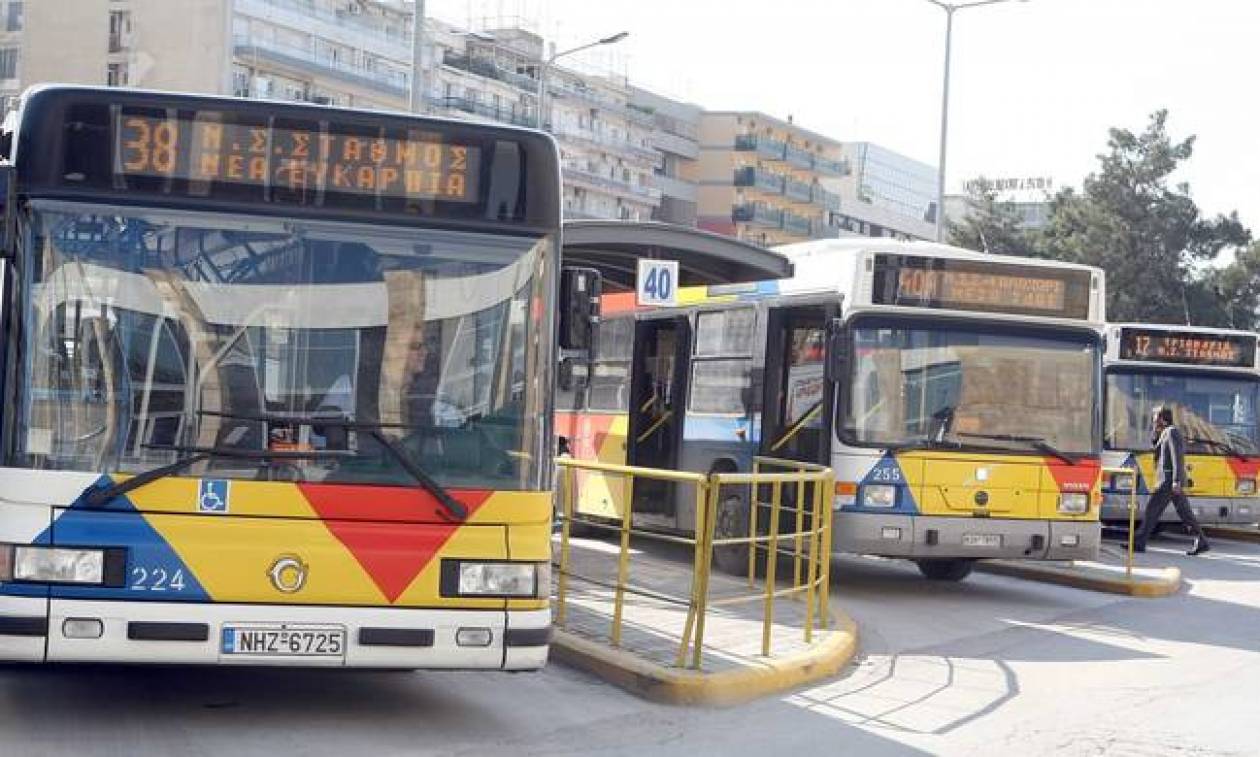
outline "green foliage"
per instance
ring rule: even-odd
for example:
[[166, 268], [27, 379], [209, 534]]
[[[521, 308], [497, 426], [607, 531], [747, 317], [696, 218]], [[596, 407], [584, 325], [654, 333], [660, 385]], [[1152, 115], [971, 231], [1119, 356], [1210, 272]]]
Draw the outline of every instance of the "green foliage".
[[[974, 201], [978, 210], [971, 218], [951, 228], [951, 241], [970, 247], [989, 251], [1048, 257], [1099, 266], [1107, 271], [1107, 318], [1113, 321], [1138, 321], [1255, 328], [1260, 300], [1260, 246], [1250, 245], [1251, 235], [1234, 213], [1208, 218], [1202, 214], [1185, 183], [1172, 184], [1172, 174], [1193, 155], [1194, 136], [1175, 142], [1166, 130], [1167, 110], [1154, 112], [1141, 133], [1115, 128], [1110, 130], [1106, 153], [1099, 155], [1099, 170], [1085, 178], [1081, 192], [1065, 188], [1053, 199], [1049, 222], [1042, 232], [1023, 231], [1012, 226], [1011, 219], [991, 195]], [[1234, 250], [1236, 259], [1227, 266], [1213, 265], [1225, 250]]]
[[982, 176], [972, 183], [967, 200], [968, 205], [967, 212], [961, 221], [948, 220], [948, 242], [957, 246], [1001, 255], [1037, 256], [1036, 235], [1021, 227], [1022, 216], [1008, 205], [998, 201], [992, 183]]

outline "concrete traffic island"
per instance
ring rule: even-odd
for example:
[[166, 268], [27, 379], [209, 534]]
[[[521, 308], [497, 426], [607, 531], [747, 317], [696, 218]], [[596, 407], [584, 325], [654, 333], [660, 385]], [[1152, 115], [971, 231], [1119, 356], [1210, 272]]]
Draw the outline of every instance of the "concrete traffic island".
[[981, 561], [976, 564], [976, 571], [1100, 592], [1148, 598], [1167, 597], [1179, 591], [1183, 576], [1178, 568], [1151, 564], [1145, 555], [1136, 555], [1132, 575], [1127, 577], [1125, 566], [1126, 558], [1125, 549], [1116, 545], [1104, 544], [1098, 561], [1037, 561], [1003, 560]]
[[[776, 694], [837, 675], [856, 653], [857, 628], [850, 618], [831, 607], [825, 625], [817, 618], [810, 642], [804, 640], [806, 602], [800, 597], [775, 597], [769, 656], [762, 656], [764, 604], [762, 597], [749, 598], [755, 592], [764, 592], [764, 585], [717, 573], [712, 573], [699, 670], [691, 668], [693, 647], [687, 650], [684, 667], [676, 665], [687, 620], [691, 573], [691, 551], [660, 544], [636, 545], [631, 561], [632, 590], [624, 594], [619, 644], [612, 641], [616, 564], [607, 558], [612, 545], [593, 540], [571, 539], [571, 569], [563, 622], [557, 624], [552, 644], [552, 659], [584, 670], [637, 695], [662, 703], [694, 705], [732, 705]], [[790, 587], [793, 576], [790, 567], [780, 587]]]

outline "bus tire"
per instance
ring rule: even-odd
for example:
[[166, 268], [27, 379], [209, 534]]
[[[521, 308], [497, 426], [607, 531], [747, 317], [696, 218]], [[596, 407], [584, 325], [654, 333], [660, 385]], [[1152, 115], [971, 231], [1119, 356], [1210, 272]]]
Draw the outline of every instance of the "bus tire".
[[975, 559], [955, 558], [953, 559], [923, 559], [914, 561], [922, 575], [930, 580], [941, 581], [960, 581], [966, 578], [973, 571]]
[[[718, 508], [714, 535], [715, 539], [748, 537], [748, 506], [744, 497], [732, 494], [721, 501]], [[736, 545], [715, 546], [713, 550], [713, 562], [722, 572], [737, 576], [746, 576], [748, 568], [748, 546], [743, 544]]]

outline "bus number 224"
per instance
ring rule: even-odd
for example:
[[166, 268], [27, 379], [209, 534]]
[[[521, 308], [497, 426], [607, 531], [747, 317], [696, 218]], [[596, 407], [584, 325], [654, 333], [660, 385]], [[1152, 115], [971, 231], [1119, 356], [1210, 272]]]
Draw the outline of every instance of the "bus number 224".
[[172, 572], [160, 567], [145, 568], [137, 565], [131, 569], [130, 582], [128, 588], [135, 591], [151, 591], [155, 592], [176, 591], [183, 591], [185, 587], [185, 579], [182, 569], [177, 569]]

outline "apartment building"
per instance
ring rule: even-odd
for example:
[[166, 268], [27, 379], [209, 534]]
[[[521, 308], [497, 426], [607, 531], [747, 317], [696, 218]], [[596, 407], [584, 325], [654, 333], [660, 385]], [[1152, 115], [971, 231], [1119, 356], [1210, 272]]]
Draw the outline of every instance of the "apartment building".
[[937, 168], [874, 143], [860, 141], [846, 143], [842, 150], [845, 162], [853, 169], [842, 178], [825, 180], [825, 184], [841, 196], [841, 212], [835, 217], [843, 235], [889, 237], [904, 239], [934, 239], [937, 208], [936, 184]]
[[697, 176], [697, 224], [702, 228], [766, 246], [837, 236], [840, 232], [837, 217], [842, 205], [839, 194], [825, 187], [824, 180], [846, 177], [850, 171], [840, 142], [763, 113], [752, 111], [704, 112], [700, 118]]
[[653, 126], [649, 136], [650, 143], [657, 153], [653, 179], [655, 185], [661, 192], [661, 203], [652, 217], [653, 220], [695, 227], [697, 220], [697, 194], [700, 118], [703, 111], [699, 106], [671, 99], [643, 89], [631, 87], [631, 101], [638, 109], [652, 114]]

